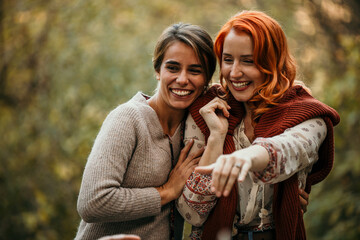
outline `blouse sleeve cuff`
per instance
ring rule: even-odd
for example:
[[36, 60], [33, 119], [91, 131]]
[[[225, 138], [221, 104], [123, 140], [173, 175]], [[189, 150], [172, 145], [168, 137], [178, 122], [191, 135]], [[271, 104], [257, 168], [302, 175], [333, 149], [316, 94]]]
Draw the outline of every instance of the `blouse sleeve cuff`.
[[277, 177], [276, 171], [277, 165], [277, 154], [276, 150], [272, 145], [272, 144], [267, 141], [266, 142], [266, 138], [257, 138], [253, 143], [253, 145], [259, 145], [265, 148], [267, 151], [269, 155], [269, 160], [268, 164], [264, 170], [259, 172], [254, 172], [254, 176], [259, 180], [266, 183]]
[[209, 175], [205, 175], [198, 173], [193, 172], [187, 181], [184, 188], [182, 195], [177, 202], [178, 207], [179, 211], [188, 222], [195, 226], [201, 226], [216, 203], [217, 198], [215, 194], [210, 190], [212, 177]]
[[203, 174], [197, 173], [193, 171], [189, 178], [188, 179], [185, 185], [186, 189], [190, 190], [189, 191], [199, 195], [206, 196], [212, 196], [216, 195], [211, 191], [211, 184], [212, 178], [211, 174]]

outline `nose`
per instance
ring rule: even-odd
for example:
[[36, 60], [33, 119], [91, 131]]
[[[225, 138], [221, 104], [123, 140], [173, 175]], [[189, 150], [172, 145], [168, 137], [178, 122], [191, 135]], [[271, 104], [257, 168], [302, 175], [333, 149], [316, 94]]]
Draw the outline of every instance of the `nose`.
[[241, 64], [237, 63], [239, 62], [234, 62], [234, 63], [231, 68], [230, 77], [234, 79], [240, 78], [243, 74], [243, 73], [242, 69]]
[[176, 80], [177, 83], [182, 86], [185, 85], [187, 85], [189, 81], [186, 71], [181, 71]]

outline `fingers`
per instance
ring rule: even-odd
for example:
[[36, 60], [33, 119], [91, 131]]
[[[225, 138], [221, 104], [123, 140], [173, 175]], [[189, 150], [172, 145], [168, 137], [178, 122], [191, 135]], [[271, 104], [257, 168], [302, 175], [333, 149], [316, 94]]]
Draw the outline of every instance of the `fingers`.
[[196, 167], [199, 162], [201, 158], [201, 156], [200, 155], [199, 157], [192, 159], [193, 160], [189, 162], [193, 165], [196, 165]]
[[299, 196], [301, 209], [302, 213], [305, 213], [307, 210], [307, 206], [309, 202], [308, 203], [309, 198], [309, 194], [304, 191], [303, 189], [299, 189]]
[[215, 193], [218, 198], [222, 195], [226, 197], [230, 194], [232, 188], [236, 181], [237, 180], [240, 182], [244, 181], [246, 176], [251, 168], [251, 160], [246, 158], [240, 158], [231, 154], [227, 155], [220, 156], [215, 164], [214, 169], [212, 173], [212, 186], [211, 190]]
[[200, 162], [201, 157], [197, 157], [199, 158], [188, 159], [183, 163], [187, 165], [184, 166], [185, 172], [186, 170], [186, 174], [187, 176], [189, 171], [190, 173], [194, 171], [194, 170], [197, 165], [198, 167], [199, 160]]
[[210, 174], [212, 173], [215, 166], [215, 163], [212, 164], [207, 166], [199, 166], [195, 168], [195, 172], [197, 173], [204, 174]]
[[200, 109], [200, 113], [202, 116], [208, 113], [214, 112], [218, 109], [221, 110], [221, 111], [225, 117], [229, 117], [230, 115], [229, 111], [227, 111], [231, 108], [227, 103], [227, 102], [217, 97], [216, 97], [206, 105]]
[[251, 164], [250, 166], [249, 162], [244, 161], [241, 167], [241, 171], [239, 175], [238, 176], [238, 181], [241, 182], [245, 180], [245, 178], [251, 167]]
[[214, 169], [212, 173], [212, 184], [211, 189], [219, 198], [221, 195], [220, 189], [221, 179], [222, 179], [221, 176], [224, 164], [225, 164], [226, 159], [224, 156], [220, 156], [215, 163]]
[[230, 154], [228, 155], [223, 155], [218, 158], [215, 163], [208, 166], [201, 166], [195, 168], [195, 172], [203, 174], [212, 174], [212, 182], [211, 191], [215, 193], [217, 197], [225, 196], [225, 197], [229, 195], [233, 186], [237, 180], [240, 182], [244, 181], [247, 175], [250, 170], [252, 165], [252, 161], [250, 157], [243, 156], [239, 156], [239, 154]]
[[301, 199], [302, 199], [307, 203], [309, 199], [309, 195], [305, 190], [301, 189], [299, 189], [300, 200]]
[[196, 158], [189, 162], [189, 163], [186, 167], [185, 178], [188, 179], [188, 178], [195, 169], [196, 166], [198, 166], [198, 164], [201, 158], [199, 157], [200, 158]]
[[[202, 148], [193, 153], [191, 153], [187, 156], [183, 155], [180, 159], [180, 156], [178, 162], [173, 170], [172, 170], [175, 174], [178, 179], [182, 181], [183, 180], [185, 181], [191, 174], [194, 170], [195, 168], [198, 164], [201, 158], [201, 156], [204, 150], [204, 148]], [[185, 149], [184, 153], [188, 151]]]
[[[242, 160], [230, 155], [226, 158], [224, 158], [223, 168], [222, 168], [221, 172], [220, 177], [217, 177], [216, 173], [214, 178], [214, 173], [213, 175], [213, 183], [216, 193], [217, 197], [222, 195], [226, 197], [230, 194], [232, 188], [236, 181], [237, 180], [240, 182], [244, 181], [246, 176], [248, 172], [251, 167], [251, 164], [247, 161]], [[219, 178], [219, 180], [215, 179]], [[216, 172], [216, 170], [213, 171]]]
[[216, 98], [217, 104], [218, 107], [216, 108], [220, 109], [225, 117], [229, 117], [230, 115], [229, 111], [231, 108], [226, 101], [223, 100], [219, 98]]
[[194, 153], [190, 153], [182, 163], [183, 164], [187, 167], [192, 167], [190, 166], [196, 165], [198, 164], [204, 151], [204, 149], [203, 147], [199, 149]]
[[187, 157], [196, 158], [201, 157], [205, 149], [206, 148], [202, 147], [201, 148], [197, 150], [194, 154], [189, 154], [191, 155]]
[[195, 140], [191, 139], [189, 141], [184, 147], [181, 151], [180, 154], [178, 161], [178, 164], [180, 164], [185, 160], [191, 149], [194, 143], [194, 141]]
[[232, 166], [230, 172], [229, 177], [226, 184], [224, 188], [223, 195], [223, 196], [227, 197], [230, 193], [231, 190], [239, 175], [240, 169], [239, 165], [236, 164]]
[[305, 213], [307, 210], [307, 201], [305, 200], [301, 197], [300, 198], [300, 204], [302, 213]]
[[[213, 175], [216, 180], [212, 182], [216, 191], [215, 192], [218, 197], [220, 197], [223, 193], [224, 189], [227, 185], [231, 177], [231, 172], [233, 167], [233, 163], [232, 160], [234, 159], [227, 159], [224, 157], [219, 159], [219, 165], [218, 172], [215, 168]], [[235, 180], [237, 176], [236, 174], [235, 178]], [[215, 173], [216, 171], [216, 175]]]
[[219, 113], [217, 112], [220, 112], [216, 110], [220, 110], [221, 113], [222, 111], [223, 116], [227, 117], [227, 119], [230, 115], [229, 111], [227, 111], [231, 108], [230, 107], [224, 100], [218, 99], [217, 100], [216, 104], [215, 102], [216, 109], [215, 107], [215, 112]]

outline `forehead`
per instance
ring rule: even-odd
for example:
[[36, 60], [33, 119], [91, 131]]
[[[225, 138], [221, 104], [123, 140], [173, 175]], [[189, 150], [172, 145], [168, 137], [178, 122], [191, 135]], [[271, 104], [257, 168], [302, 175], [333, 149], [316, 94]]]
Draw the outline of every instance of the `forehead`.
[[189, 64], [199, 64], [200, 62], [195, 52], [191, 47], [184, 43], [180, 41], [176, 41], [170, 45], [167, 49], [164, 55], [164, 61], [168, 60], [172, 60], [186, 62], [192, 62]]
[[240, 31], [236, 32], [233, 28], [225, 38], [224, 41], [224, 50], [223, 48], [224, 53], [228, 53], [235, 52], [243, 54], [252, 54], [253, 50], [253, 46], [252, 39], [250, 35], [242, 31]]

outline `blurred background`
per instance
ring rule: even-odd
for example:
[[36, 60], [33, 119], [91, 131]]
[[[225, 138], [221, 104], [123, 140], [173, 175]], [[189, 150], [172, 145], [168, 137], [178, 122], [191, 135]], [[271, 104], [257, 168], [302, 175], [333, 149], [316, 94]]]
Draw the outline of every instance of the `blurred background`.
[[94, 140], [107, 113], [119, 104], [125, 102], [139, 90], [151, 95], [157, 84], [151, 62], [154, 45], [164, 28], [175, 22], [188, 22], [203, 26], [214, 38], [219, 29], [233, 14], [244, 9], [263, 10], [281, 23], [287, 35], [291, 49], [297, 60], [299, 67], [298, 77], [311, 87], [314, 96], [337, 110], [341, 117], [341, 123], [335, 129], [336, 155], [334, 169], [325, 181], [313, 187], [307, 212], [305, 217], [308, 239], [360, 239], [360, 88], [360, 0], [199, 0], [195, 1], [185, 0], [100, 0], [0, 0], [0, 211], [0, 239], [32, 239], [41, 240], [74, 239], [80, 219], [76, 210], [76, 203], [83, 170]]

